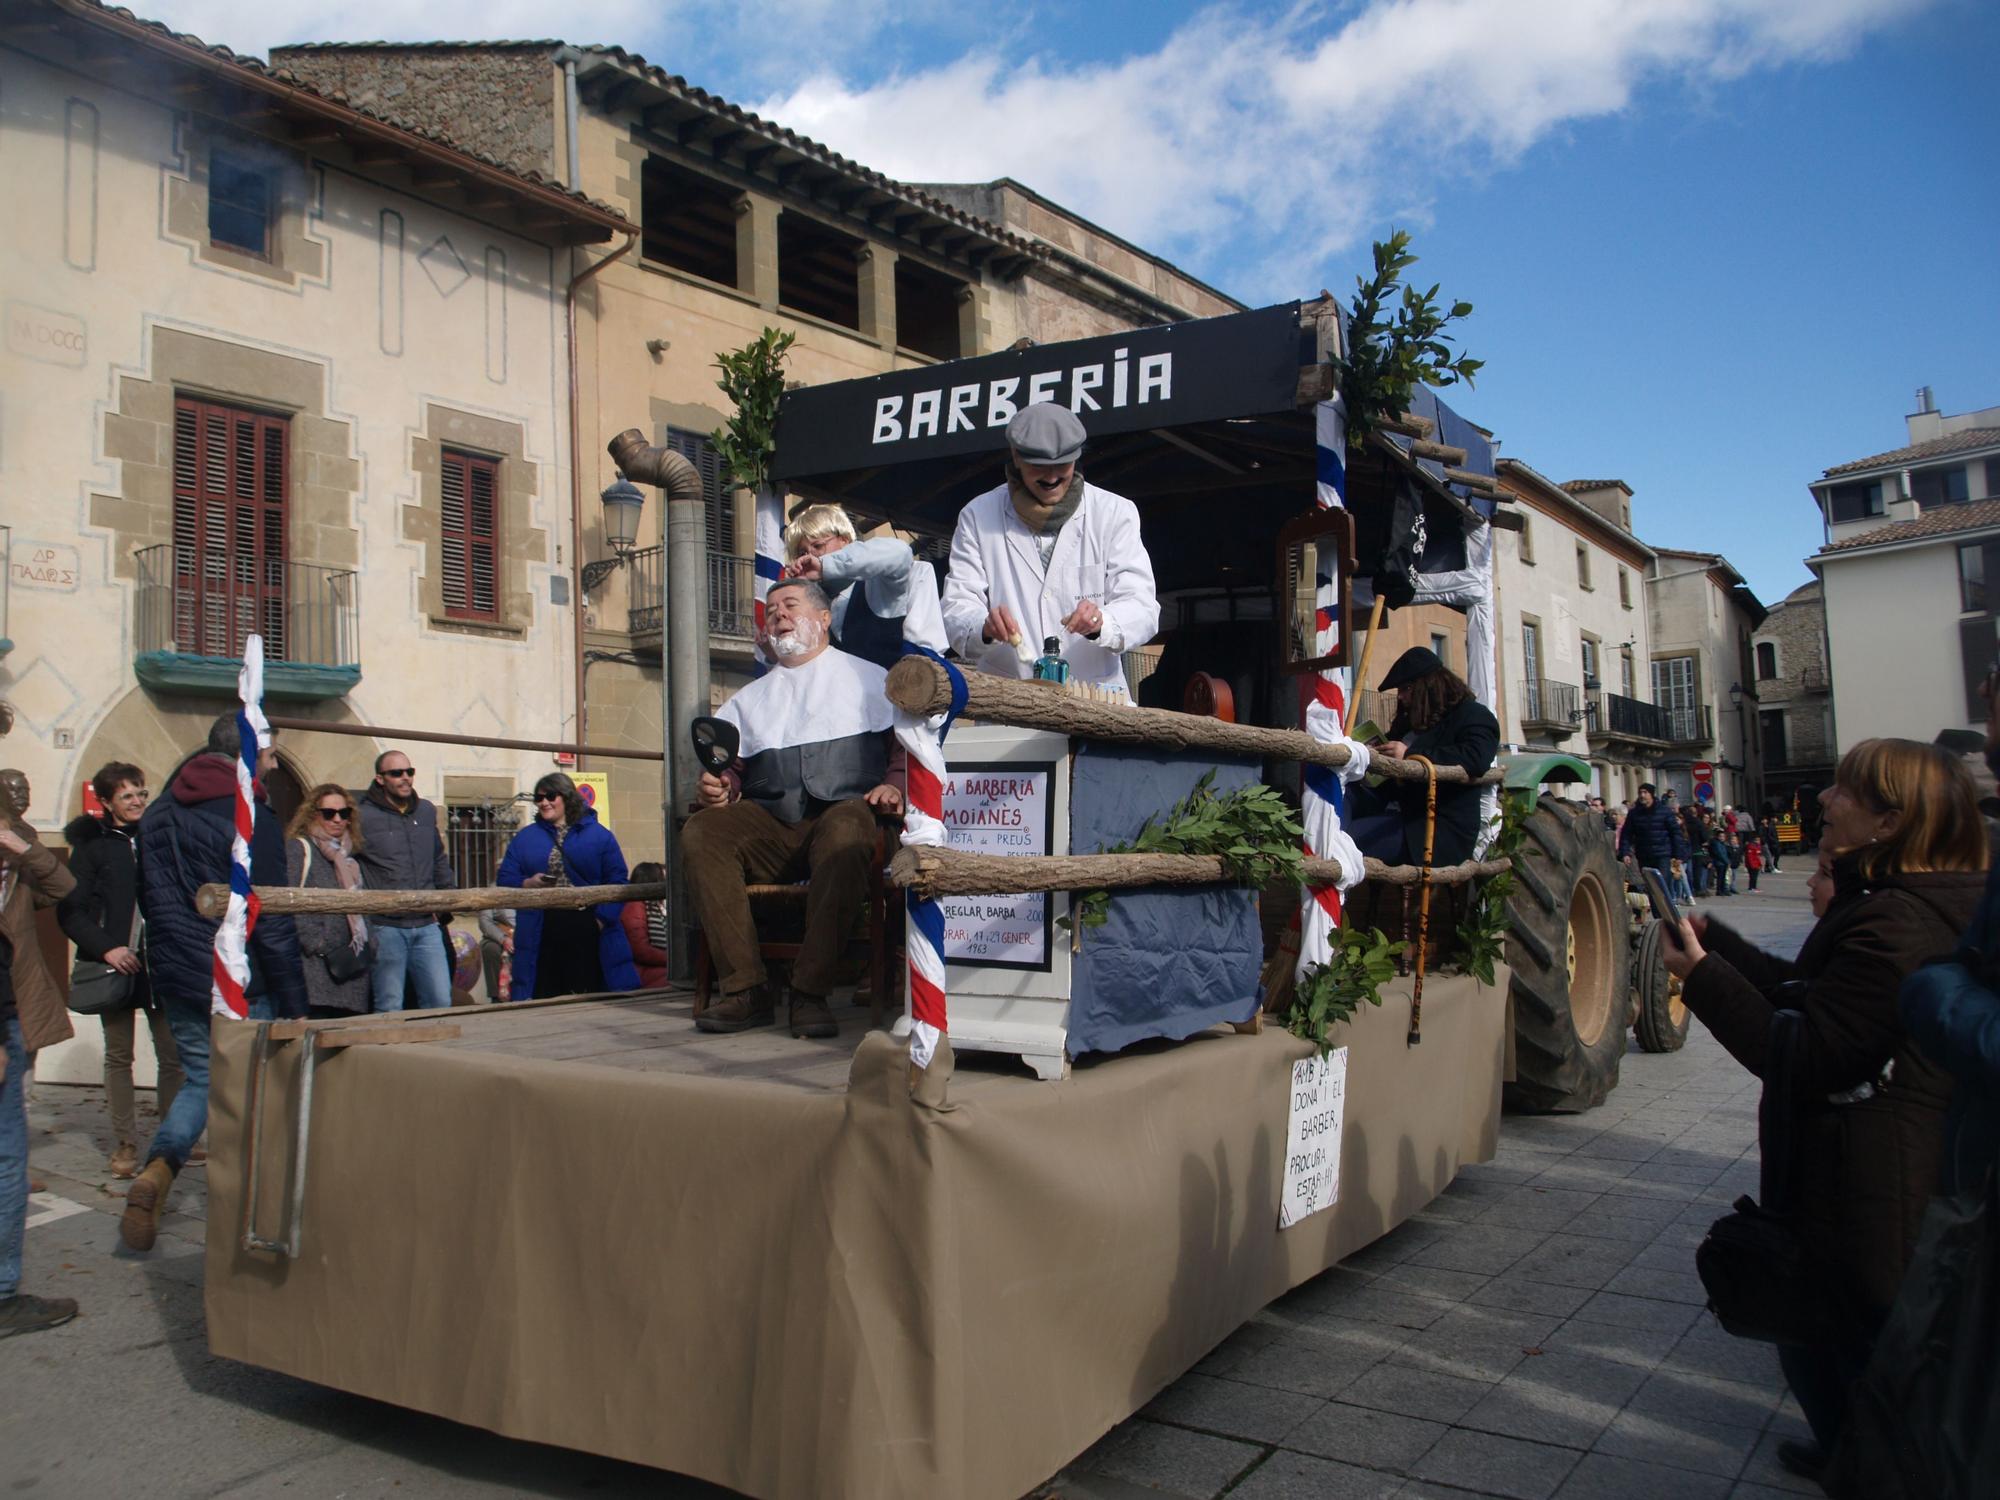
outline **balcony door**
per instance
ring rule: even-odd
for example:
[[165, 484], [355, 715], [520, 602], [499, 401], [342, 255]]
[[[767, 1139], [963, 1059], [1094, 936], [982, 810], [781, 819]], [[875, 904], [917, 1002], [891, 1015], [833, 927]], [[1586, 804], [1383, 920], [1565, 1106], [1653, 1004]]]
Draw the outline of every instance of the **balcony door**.
[[205, 657], [240, 658], [249, 634], [262, 633], [267, 660], [286, 661], [285, 523], [288, 435], [285, 418], [183, 396], [175, 404], [172, 624], [175, 650]]
[[1666, 713], [1669, 737], [1679, 742], [1698, 738], [1699, 712], [1695, 674], [1695, 657], [1683, 656], [1654, 661], [1652, 666], [1654, 701]]

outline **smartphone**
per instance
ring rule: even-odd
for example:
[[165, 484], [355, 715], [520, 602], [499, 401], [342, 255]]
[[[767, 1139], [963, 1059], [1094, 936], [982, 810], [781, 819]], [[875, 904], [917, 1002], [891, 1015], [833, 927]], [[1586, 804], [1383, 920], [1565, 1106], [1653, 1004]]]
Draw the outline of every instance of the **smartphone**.
[[1680, 943], [1679, 932], [1680, 915], [1656, 869], [1646, 867], [1641, 869], [1641, 877], [1655, 917], [1667, 926], [1670, 940], [1678, 947]]

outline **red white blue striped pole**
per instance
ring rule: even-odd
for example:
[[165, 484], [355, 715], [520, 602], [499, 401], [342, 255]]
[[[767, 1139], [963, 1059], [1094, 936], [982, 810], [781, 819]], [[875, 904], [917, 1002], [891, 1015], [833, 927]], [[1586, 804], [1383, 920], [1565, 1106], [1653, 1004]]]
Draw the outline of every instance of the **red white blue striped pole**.
[[261, 750], [270, 744], [270, 728], [263, 711], [263, 643], [259, 634], [251, 634], [245, 642], [242, 668], [239, 673], [237, 788], [233, 818], [229, 903], [216, 932], [212, 974], [212, 1013], [237, 1021], [246, 1018], [249, 975], [248, 944], [261, 908], [251, 882], [251, 849], [254, 832], [257, 763]]

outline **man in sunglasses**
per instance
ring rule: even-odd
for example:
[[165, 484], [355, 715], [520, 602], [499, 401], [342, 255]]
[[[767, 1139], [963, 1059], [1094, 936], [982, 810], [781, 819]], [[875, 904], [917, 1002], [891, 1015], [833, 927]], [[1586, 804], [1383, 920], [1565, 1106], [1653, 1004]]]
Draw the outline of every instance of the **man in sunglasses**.
[[[436, 806], [416, 793], [414, 764], [404, 751], [389, 748], [375, 758], [373, 785], [358, 798], [360, 837], [356, 854], [369, 890], [437, 891], [457, 889], [457, 882], [444, 845]], [[418, 1008], [445, 1008], [451, 1004], [450, 961], [439, 918], [428, 915], [380, 915], [370, 918], [377, 945], [372, 974], [372, 1007], [376, 1012], [404, 1010], [406, 989], [414, 990]]]

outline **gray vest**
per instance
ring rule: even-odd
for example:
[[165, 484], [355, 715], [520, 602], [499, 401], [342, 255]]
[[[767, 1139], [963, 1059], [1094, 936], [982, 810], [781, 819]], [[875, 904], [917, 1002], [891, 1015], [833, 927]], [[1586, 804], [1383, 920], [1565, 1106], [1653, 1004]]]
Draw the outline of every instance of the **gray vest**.
[[832, 804], [860, 796], [883, 782], [889, 758], [886, 737], [883, 732], [870, 732], [836, 739], [762, 751], [743, 763], [742, 797], [762, 807], [783, 823], [794, 824]]

